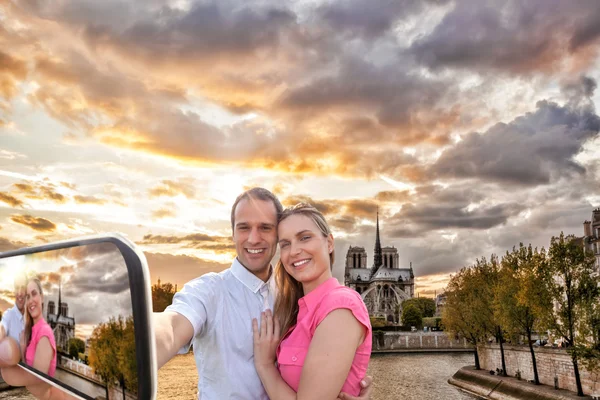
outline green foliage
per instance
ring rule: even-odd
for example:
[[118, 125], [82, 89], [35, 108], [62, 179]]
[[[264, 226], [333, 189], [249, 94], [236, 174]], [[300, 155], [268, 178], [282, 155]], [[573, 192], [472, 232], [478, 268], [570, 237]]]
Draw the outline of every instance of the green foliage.
[[94, 329], [90, 342], [90, 350], [89, 363], [97, 375], [101, 377], [106, 384], [111, 385], [115, 382], [119, 382], [122, 387], [126, 388], [133, 393], [137, 393], [137, 368], [135, 348], [135, 341], [133, 321], [133, 317], [124, 318], [120, 316], [117, 318], [110, 318], [107, 323], [102, 323]]
[[421, 312], [422, 317], [434, 317], [436, 309], [435, 302], [433, 299], [421, 297], [422, 298], [414, 298], [405, 300], [402, 304], [403, 308], [409, 305], [413, 305], [417, 307]]
[[371, 324], [372, 328], [378, 328], [386, 326], [386, 321], [385, 317], [379, 317], [371, 316], [370, 319]]
[[153, 312], [163, 312], [168, 306], [172, 304], [173, 298], [176, 292], [173, 284], [167, 282], [161, 284], [159, 279], [159, 282], [151, 287], [152, 297]]
[[407, 306], [403, 304], [402, 321], [405, 326], [409, 326], [422, 327], [422, 319], [423, 319], [421, 310], [413, 303], [409, 303]]
[[76, 359], [80, 358], [78, 353], [84, 353], [85, 351], [85, 342], [82, 340], [78, 338], [73, 338], [68, 341], [67, 349], [68, 347], [68, 352], [71, 358]]

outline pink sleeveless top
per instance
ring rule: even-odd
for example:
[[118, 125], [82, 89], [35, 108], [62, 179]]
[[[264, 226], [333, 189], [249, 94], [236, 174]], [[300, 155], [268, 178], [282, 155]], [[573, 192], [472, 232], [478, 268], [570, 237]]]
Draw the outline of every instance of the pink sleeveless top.
[[33, 363], [38, 343], [44, 336], [48, 338], [54, 353], [47, 375], [54, 377], [55, 371], [56, 370], [57, 356], [56, 346], [54, 334], [51, 328], [46, 321], [42, 317], [32, 328], [32, 335], [31, 340], [26, 349], [25, 357], [27, 366], [33, 366]]
[[354, 290], [339, 284], [336, 278], [330, 278], [299, 300], [299, 310], [297, 323], [279, 345], [277, 352], [277, 359], [281, 376], [294, 391], [298, 391], [303, 364], [312, 338], [317, 327], [331, 311], [342, 308], [349, 309], [357, 320], [367, 328], [367, 333], [364, 341], [356, 350], [349, 374], [341, 391], [357, 397], [361, 390], [360, 381], [365, 377], [371, 353], [372, 341], [372, 332], [368, 312], [360, 295]]

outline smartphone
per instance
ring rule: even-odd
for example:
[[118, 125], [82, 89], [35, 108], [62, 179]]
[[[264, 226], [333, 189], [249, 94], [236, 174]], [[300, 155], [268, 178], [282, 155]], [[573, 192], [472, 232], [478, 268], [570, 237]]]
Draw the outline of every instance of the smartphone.
[[0, 333], [0, 339], [17, 341], [22, 358], [18, 365], [22, 370], [76, 398], [85, 399], [154, 399], [156, 391], [156, 363], [151, 320], [151, 302], [149, 273], [144, 255], [128, 240], [115, 234], [54, 243], [0, 254], [0, 311], [2, 315]]

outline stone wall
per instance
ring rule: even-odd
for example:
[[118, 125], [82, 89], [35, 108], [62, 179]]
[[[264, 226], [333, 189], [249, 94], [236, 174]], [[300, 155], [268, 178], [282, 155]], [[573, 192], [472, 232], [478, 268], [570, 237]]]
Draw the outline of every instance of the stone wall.
[[374, 330], [373, 335], [373, 350], [411, 350], [426, 349], [430, 350], [437, 349], [472, 349], [471, 345], [467, 343], [465, 339], [451, 339], [443, 332], [384, 332], [383, 335]]
[[[534, 347], [540, 383], [554, 387], [554, 376], [558, 377], [558, 384], [559, 388], [577, 392], [572, 361], [570, 356], [564, 349], [541, 347]], [[525, 380], [533, 380], [533, 370], [530, 349], [526, 346], [520, 346], [504, 345], [506, 369], [507, 374], [514, 377], [518, 369], [521, 371], [521, 378]], [[495, 370], [502, 367], [500, 347], [496, 344], [484, 345], [477, 346], [481, 368], [487, 370]], [[579, 364], [579, 370], [584, 394], [600, 392], [600, 373], [591, 374]]]

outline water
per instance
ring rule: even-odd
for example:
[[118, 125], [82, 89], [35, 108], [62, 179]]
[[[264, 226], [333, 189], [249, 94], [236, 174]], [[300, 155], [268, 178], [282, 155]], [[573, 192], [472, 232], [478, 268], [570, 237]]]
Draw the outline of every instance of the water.
[[[374, 387], [372, 400], [394, 400], [398, 399], [409, 400], [443, 399], [448, 400], [473, 400], [475, 397], [460, 391], [446, 382], [462, 366], [473, 364], [473, 355], [468, 353], [426, 353], [424, 354], [389, 354], [372, 356], [368, 372], [374, 379]], [[176, 357], [164, 366], [159, 372], [157, 400], [173, 399], [184, 400], [195, 400], [197, 377], [193, 356], [190, 354]], [[0, 400], [34, 400], [24, 389], [18, 389], [0, 393]]]

